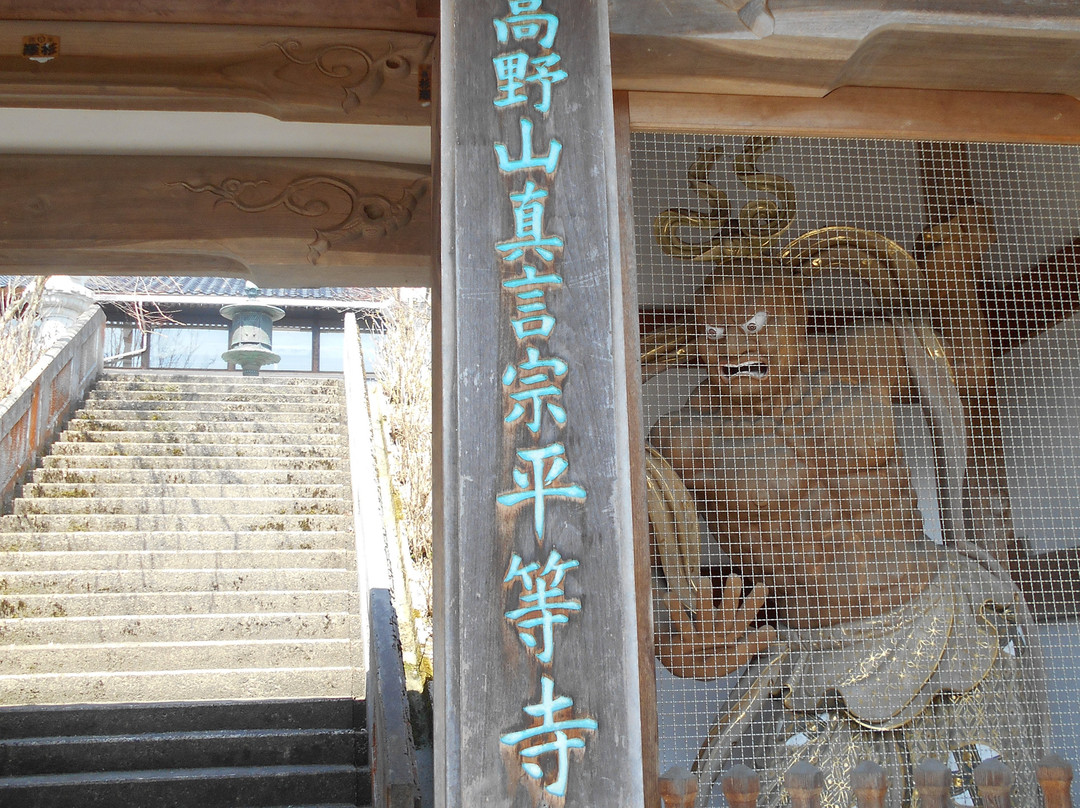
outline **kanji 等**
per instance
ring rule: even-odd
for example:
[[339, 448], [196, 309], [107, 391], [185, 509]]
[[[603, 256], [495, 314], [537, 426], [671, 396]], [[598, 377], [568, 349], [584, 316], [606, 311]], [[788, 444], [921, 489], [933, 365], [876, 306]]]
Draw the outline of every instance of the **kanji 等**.
[[564, 561], [558, 551], [552, 550], [542, 572], [538, 575], [533, 575], [540, 566], [534, 562], [522, 568], [520, 556], [514, 554], [504, 583], [508, 583], [518, 576], [522, 580], [521, 607], [505, 613], [505, 617], [515, 623], [520, 639], [527, 648], [535, 650], [538, 644], [530, 629], [540, 627], [542, 644], [536, 658], [546, 665], [552, 661], [554, 650], [553, 628], [555, 624], [564, 624], [570, 622], [568, 612], [580, 611], [581, 606], [578, 601], [565, 598], [563, 590], [559, 586], [569, 569], [579, 566], [579, 561]]

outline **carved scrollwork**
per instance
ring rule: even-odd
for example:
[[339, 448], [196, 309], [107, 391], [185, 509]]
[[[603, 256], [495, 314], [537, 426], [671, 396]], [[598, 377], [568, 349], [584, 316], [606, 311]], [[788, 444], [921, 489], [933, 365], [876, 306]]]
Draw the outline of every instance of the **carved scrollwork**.
[[401, 47], [387, 41], [385, 52], [377, 53], [352, 44], [331, 44], [306, 53], [300, 42], [294, 39], [269, 43], [280, 51], [287, 61], [293, 64], [313, 68], [323, 76], [341, 84], [344, 94], [342, 108], [347, 113], [353, 112], [378, 91], [387, 79], [405, 78], [426, 58], [431, 46], [431, 39], [427, 38], [422, 43]]
[[[696, 261], [712, 261], [725, 257], [758, 254], [772, 247], [793, 222], [796, 214], [795, 187], [782, 176], [762, 172], [758, 167], [758, 159], [772, 149], [772, 138], [752, 137], [747, 140], [742, 152], [732, 159], [732, 170], [739, 181], [748, 188], [773, 195], [776, 200], [760, 199], [745, 204], [736, 218], [732, 218], [727, 194], [707, 178], [722, 153], [720, 149], [703, 150], [688, 172], [688, 183], [708, 205], [708, 210], [670, 209], [659, 214], [655, 222], [655, 235], [659, 245], [666, 253], [682, 259]], [[702, 241], [686, 241], [681, 234], [685, 229], [713, 231], [713, 235]]]
[[172, 183], [195, 193], [207, 192], [217, 197], [214, 206], [224, 202], [246, 213], [263, 212], [280, 206], [295, 214], [306, 217], [324, 216], [334, 211], [334, 194], [347, 202], [347, 211], [335, 226], [314, 229], [316, 238], [309, 244], [308, 260], [314, 265], [337, 242], [348, 236], [372, 239], [384, 237], [409, 223], [418, 202], [429, 190], [430, 178], [420, 177], [409, 185], [396, 202], [380, 194], [363, 195], [350, 183], [340, 178], [326, 175], [314, 175], [294, 179], [279, 192], [260, 190], [270, 181], [227, 178], [219, 184], [194, 185], [186, 182]]

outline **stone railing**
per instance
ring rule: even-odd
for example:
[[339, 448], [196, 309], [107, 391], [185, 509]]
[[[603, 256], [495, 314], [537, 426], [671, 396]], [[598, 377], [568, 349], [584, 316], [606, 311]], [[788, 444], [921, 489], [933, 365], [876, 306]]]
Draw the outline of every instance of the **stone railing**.
[[359, 586], [363, 611], [361, 618], [364, 646], [367, 650], [366, 699], [374, 808], [419, 808], [420, 790], [397, 616], [393, 605], [388, 547], [379, 505], [380, 489], [377, 479], [367, 390], [355, 315], [350, 312], [345, 315], [344, 369]]
[[6, 512], [14, 496], [17, 485], [58, 433], [64, 422], [84, 397], [88, 388], [96, 379], [102, 368], [106, 318], [100, 307], [94, 306], [78, 316], [66, 335], [57, 339], [30, 371], [0, 403], [0, 512]]
[[[914, 769], [913, 778], [920, 808], [953, 808], [957, 805], [950, 796], [953, 785], [953, 772], [946, 764], [935, 760], [925, 760]], [[1014, 775], [1005, 763], [996, 757], [982, 762], [973, 771], [979, 801], [964, 801], [966, 805], [980, 804], [985, 808], [1009, 808]], [[1038, 763], [1036, 778], [1043, 792], [1046, 808], [1072, 808], [1070, 787], [1073, 776], [1072, 766], [1059, 756], [1050, 754]], [[792, 808], [820, 808], [825, 779], [821, 769], [805, 761], [793, 765], [785, 777], [784, 786]], [[885, 770], [874, 761], [864, 760], [851, 771], [851, 787], [857, 808], [884, 808], [887, 786]], [[744, 765], [735, 765], [721, 777], [721, 787], [729, 808], [756, 808], [759, 792], [759, 780], [756, 771]], [[697, 778], [683, 767], [672, 767], [660, 778], [659, 789], [665, 808], [694, 808], [698, 795]]]

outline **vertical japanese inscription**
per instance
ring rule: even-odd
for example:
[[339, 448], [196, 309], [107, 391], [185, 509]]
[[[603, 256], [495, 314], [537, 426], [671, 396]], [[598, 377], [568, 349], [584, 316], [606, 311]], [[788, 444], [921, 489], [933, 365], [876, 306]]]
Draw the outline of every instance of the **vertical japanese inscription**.
[[514, 751], [524, 774], [551, 796], [565, 798], [570, 774], [569, 750], [585, 750], [587, 737], [599, 728], [594, 719], [575, 715], [572, 694], [559, 694], [551, 667], [556, 656], [559, 631], [570, 631], [584, 604], [565, 595], [564, 582], [571, 572], [580, 572], [580, 560], [564, 559], [554, 545], [562, 506], [586, 500], [589, 492], [574, 477], [564, 437], [572, 428], [573, 416], [562, 403], [563, 389], [575, 372], [568, 361], [550, 352], [548, 341], [557, 324], [557, 310], [568, 303], [558, 263], [566, 244], [562, 235], [546, 226], [545, 210], [556, 189], [559, 164], [565, 157], [557, 132], [561, 121], [551, 118], [552, 98], [569, 76], [556, 49], [560, 17], [540, 0], [508, 0], [508, 14], [492, 19], [494, 46], [492, 103], [499, 115], [516, 117], [518, 142], [493, 142], [493, 165], [511, 188], [505, 201], [513, 222], [513, 233], [497, 234], [491, 245], [501, 267], [501, 283], [512, 313], [505, 327], [513, 333], [516, 352], [500, 369], [507, 424], [522, 436], [514, 447], [514, 464], [505, 473], [508, 489], [497, 495], [497, 504], [515, 519], [528, 519], [536, 542], [530, 544], [533, 558], [512, 553], [502, 585], [518, 595], [518, 604], [504, 613], [508, 628], [517, 633], [522, 653], [531, 654], [538, 666], [540, 702], [524, 706], [520, 724], [502, 728], [498, 743]]

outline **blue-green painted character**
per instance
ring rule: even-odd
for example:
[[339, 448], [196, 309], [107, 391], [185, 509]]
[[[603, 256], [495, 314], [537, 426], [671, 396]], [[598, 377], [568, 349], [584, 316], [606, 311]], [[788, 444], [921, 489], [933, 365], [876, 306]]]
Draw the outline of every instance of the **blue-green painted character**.
[[586, 489], [576, 484], [552, 487], [547, 487], [556, 480], [570, 467], [564, 456], [565, 447], [558, 442], [547, 446], [531, 449], [519, 450], [516, 455], [527, 464], [526, 469], [513, 469], [513, 479], [520, 489], [497, 496], [497, 502], [510, 508], [529, 499], [533, 501], [535, 535], [538, 541], [543, 542], [545, 523], [545, 505], [547, 498], [554, 497], [579, 500], [586, 500]]
[[509, 5], [511, 14], [503, 18], [495, 18], [493, 22], [498, 40], [501, 44], [507, 44], [512, 35], [514, 41], [536, 40], [543, 48], [552, 48], [558, 30], [559, 18], [553, 14], [540, 12], [541, 0], [510, 0]]
[[519, 121], [522, 141], [521, 157], [517, 159], [511, 159], [508, 148], [504, 143], [496, 143], [493, 147], [497, 157], [498, 167], [502, 172], [507, 173], [535, 168], [543, 168], [546, 174], [553, 174], [557, 168], [562, 149], [562, 143], [554, 138], [550, 141], [548, 154], [544, 155], [535, 155], [533, 141], [533, 122], [525, 117]]
[[547, 792], [558, 797], [565, 797], [568, 778], [568, 749], [585, 749], [585, 740], [580, 734], [585, 731], [596, 731], [599, 725], [595, 720], [567, 718], [556, 720], [557, 713], [573, 709], [573, 700], [566, 696], [554, 697], [554, 680], [542, 675], [541, 680], [541, 703], [524, 707], [524, 712], [534, 718], [540, 718], [540, 723], [527, 729], [503, 735], [500, 739], [504, 745], [512, 746], [546, 736], [551, 736], [551, 740], [521, 749], [519, 753], [522, 758], [531, 759], [522, 762], [522, 769], [532, 778], [542, 781], [544, 774], [543, 769], [533, 761], [543, 755], [553, 753], [557, 755], [557, 766], [555, 779], [544, 788]]

